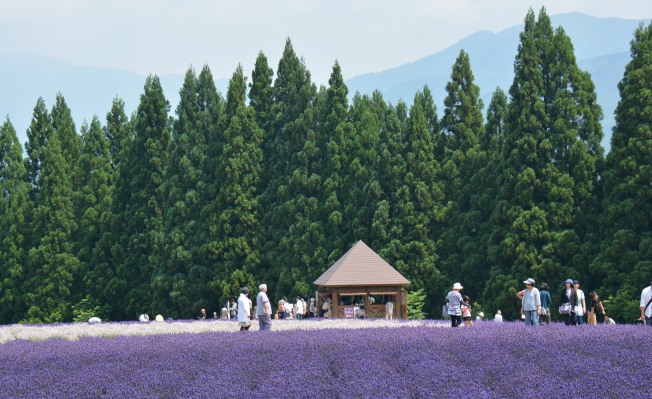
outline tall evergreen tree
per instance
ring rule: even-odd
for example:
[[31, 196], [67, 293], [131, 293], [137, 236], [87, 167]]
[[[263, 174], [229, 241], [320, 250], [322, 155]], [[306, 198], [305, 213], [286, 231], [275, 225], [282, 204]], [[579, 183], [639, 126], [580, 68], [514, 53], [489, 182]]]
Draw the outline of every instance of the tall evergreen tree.
[[348, 89], [345, 84], [339, 63], [335, 62], [326, 92], [326, 100], [322, 111], [323, 131], [322, 135], [326, 141], [325, 164], [325, 171], [320, 173], [325, 177], [324, 186], [324, 199], [321, 219], [325, 224], [325, 242], [329, 265], [337, 261], [350, 247], [357, 239], [347, 231], [344, 213], [352, 188], [351, 163], [350, 153], [352, 145], [351, 141], [353, 137], [353, 124], [349, 121], [348, 110]]
[[252, 81], [249, 85], [249, 93], [250, 105], [255, 113], [258, 126], [266, 132], [270, 130], [273, 117], [271, 110], [274, 100], [274, 96], [272, 84], [273, 80], [273, 69], [269, 67], [267, 57], [261, 52], [259, 52], [252, 74]]
[[186, 73], [183, 85], [180, 91], [180, 101], [176, 109], [177, 117], [173, 126], [170, 149], [170, 161], [167, 166], [166, 179], [164, 183], [165, 203], [164, 229], [165, 233], [165, 257], [157, 266], [156, 274], [152, 284], [154, 289], [154, 308], [164, 310], [173, 318], [180, 318], [193, 307], [187, 291], [192, 285], [186, 278], [198, 257], [196, 253], [197, 249], [195, 240], [200, 235], [198, 230], [202, 206], [201, 185], [205, 183], [201, 165], [206, 161], [207, 148], [205, 135], [200, 130], [198, 124], [199, 103], [198, 88], [198, 79], [192, 66]]
[[106, 116], [107, 123], [104, 129], [109, 145], [110, 158], [113, 168], [117, 169], [119, 163], [124, 155], [124, 146], [133, 139], [133, 135], [129, 119], [125, 112], [125, 105], [122, 99], [117, 97], [113, 100], [111, 109]]
[[475, 299], [489, 274], [483, 245], [484, 237], [479, 235], [478, 225], [481, 221], [479, 212], [472, 203], [472, 199], [478, 188], [471, 183], [480, 166], [481, 153], [479, 139], [483, 134], [482, 102], [479, 97], [480, 89], [475, 83], [468, 54], [461, 50], [452, 69], [451, 80], [446, 86], [447, 95], [444, 101], [445, 108], [441, 124], [447, 139], [446, 155], [444, 159], [442, 178], [447, 204], [446, 218], [439, 235], [440, 245], [441, 266], [449, 278], [458, 281], [461, 277], [465, 277], [465, 291]]
[[79, 261], [74, 252], [72, 237], [77, 228], [73, 202], [73, 194], [71, 169], [66, 160], [57, 134], [53, 134], [46, 143], [43, 153], [40, 184], [34, 212], [32, 230], [38, 232], [37, 239], [28, 254], [28, 270], [24, 287], [25, 293], [25, 303], [28, 308], [24, 321], [31, 322], [63, 322], [72, 320], [72, 286], [79, 269]]
[[353, 125], [354, 134], [352, 140], [349, 157], [350, 161], [348, 190], [344, 213], [344, 221], [347, 225], [346, 230], [350, 236], [349, 241], [362, 240], [370, 245], [374, 244], [371, 239], [372, 235], [372, 224], [375, 208], [382, 195], [381, 184], [378, 180], [378, 173], [376, 173], [376, 163], [378, 155], [381, 130], [385, 130], [385, 115], [387, 108], [380, 93], [376, 92], [371, 97], [355, 94], [350, 112], [350, 119]]
[[152, 293], [151, 282], [156, 266], [162, 261], [161, 257], [163, 245], [163, 191], [164, 173], [168, 163], [167, 149], [170, 139], [168, 116], [170, 106], [163, 93], [159, 78], [155, 76], [149, 76], [146, 81], [134, 124], [134, 139], [129, 150], [128, 161], [121, 165], [116, 190], [118, 208], [115, 217], [115, 231], [121, 232], [113, 248], [115, 275], [107, 286], [107, 295], [114, 306], [111, 316], [116, 319], [133, 319], [141, 312], [150, 309], [152, 302]]
[[[602, 135], [598, 121], [601, 117], [601, 111], [595, 100], [593, 86], [587, 74], [580, 71], [576, 65], [570, 41], [562, 30], [553, 31], [549, 17], [542, 8], [537, 22], [532, 11], [528, 12], [515, 63], [515, 78], [510, 90], [511, 99], [503, 148], [502, 187], [493, 218], [498, 227], [493, 233], [490, 251], [496, 269], [485, 289], [485, 296], [493, 298], [492, 307], [508, 309], [508, 314], [516, 311], [512, 299], [521, 276], [529, 275], [540, 281], [561, 281], [568, 275], [581, 278], [586, 276], [586, 266], [590, 259], [593, 238], [589, 236], [591, 229], [582, 216], [583, 212], [595, 212], [597, 172], [596, 167], [602, 154], [599, 142]], [[504, 279], [500, 274], [511, 277]]]
[[319, 162], [323, 159], [323, 150], [320, 146], [315, 128], [315, 113], [316, 89], [304, 64], [297, 56], [288, 38], [277, 71], [277, 77], [273, 88], [274, 98], [272, 109], [273, 118], [265, 145], [265, 169], [269, 176], [261, 202], [264, 210], [263, 223], [268, 229], [265, 247], [267, 269], [280, 280], [274, 291], [285, 294], [301, 293], [307, 294], [311, 287], [304, 282], [317, 277], [325, 267], [327, 254], [322, 246], [323, 234], [318, 214], [319, 195], [323, 179], [316, 171], [320, 170]]
[[441, 186], [438, 181], [440, 170], [439, 163], [435, 160], [433, 131], [428, 119], [429, 107], [434, 104], [428, 90], [416, 94], [407, 122], [404, 139], [405, 147], [405, 168], [400, 176], [402, 182], [394, 194], [393, 228], [390, 234], [391, 240], [388, 246], [381, 250], [380, 255], [411, 281], [415, 289], [424, 289], [428, 297], [425, 309], [432, 314], [441, 301], [435, 298], [446, 288], [445, 280], [435, 264], [438, 260], [437, 249], [433, 236], [434, 229], [443, 218], [444, 208], [443, 204], [444, 194]]
[[[604, 214], [601, 221], [604, 238], [599, 256], [592, 265], [591, 271], [602, 284], [604, 299], [608, 295], [613, 303], [613, 315], [631, 320], [639, 315], [638, 304], [640, 289], [648, 283], [652, 276], [652, 104], [649, 91], [652, 86], [652, 23], [637, 29], [631, 42], [631, 59], [619, 84], [620, 100], [616, 109], [616, 121], [611, 140], [611, 150], [607, 158], [604, 180]], [[628, 298], [622, 303], [618, 303], [619, 298]]]
[[255, 285], [254, 274], [261, 262], [259, 211], [257, 192], [262, 172], [262, 146], [263, 132], [256, 124], [254, 110], [245, 105], [246, 80], [240, 65], [231, 78], [227, 95], [227, 106], [222, 120], [230, 124], [224, 133], [225, 143], [218, 169], [218, 174], [221, 184], [219, 195], [215, 200], [220, 211], [210, 229], [213, 233], [207, 247], [209, 253], [219, 267], [209, 283], [211, 288], [220, 293], [223, 300], [237, 296], [241, 287]]
[[29, 195], [30, 188], [26, 180], [27, 174], [22, 155], [22, 148], [12, 124], [8, 117], [0, 128], [0, 324], [16, 323], [23, 317], [25, 310], [22, 288], [25, 278], [25, 271], [28, 239]]
[[112, 194], [114, 173], [112, 168], [109, 142], [98, 117], [94, 116], [89, 127], [86, 123], [81, 128], [82, 148], [80, 163], [80, 179], [79, 201], [80, 211], [77, 247], [77, 256], [80, 261], [80, 273], [75, 292], [78, 296], [75, 300], [80, 301], [88, 297], [99, 302], [98, 291], [98, 284], [106, 283], [96, 273], [96, 247], [106, 245], [102, 241], [103, 235], [110, 223], [112, 204]]
[[[40, 96], [35, 107], [31, 123], [27, 131], [28, 142], [26, 143], [25, 150], [27, 155], [26, 162], [27, 176], [30, 183], [35, 191], [39, 184], [44, 148], [53, 130], [50, 115], [47, 110], [43, 99]], [[37, 192], [34, 191], [33, 198]]]
[[55, 103], [50, 113], [52, 120], [52, 124], [53, 132], [57, 134], [60, 142], [65, 160], [70, 166], [73, 177], [73, 190], [77, 190], [78, 183], [76, 180], [78, 175], [78, 171], [81, 153], [81, 138], [76, 132], [75, 124], [72, 118], [71, 112], [62, 94], [58, 93], [56, 97]]

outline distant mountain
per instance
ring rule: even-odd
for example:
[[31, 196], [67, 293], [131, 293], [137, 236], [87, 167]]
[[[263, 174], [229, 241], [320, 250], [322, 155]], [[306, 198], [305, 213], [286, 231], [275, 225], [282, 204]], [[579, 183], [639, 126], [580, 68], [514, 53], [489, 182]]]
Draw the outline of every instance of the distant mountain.
[[[39, 96], [43, 97], [50, 110], [59, 91], [63, 94], [71, 110], [78, 130], [84, 120], [89, 122], [96, 113], [104, 124], [106, 113], [110, 110], [113, 99], [117, 96], [124, 100], [127, 114], [131, 114], [137, 107], [146, 77], [136, 73], [113, 69], [71, 65], [51, 58], [15, 53], [0, 55], [0, 118], [3, 122], [5, 115], [9, 115], [22, 143], [26, 142], [26, 131], [31, 121], [33, 109]], [[507, 92], [513, 78], [513, 65], [522, 25], [518, 25], [497, 33], [483, 31], [472, 34], [448, 48], [413, 62], [380, 72], [361, 75], [346, 81], [352, 97], [355, 92], [371, 94], [375, 90], [382, 92], [385, 99], [395, 104], [400, 98], [411, 104], [416, 92], [426, 84], [431, 88], [441, 117], [446, 86], [454, 61], [462, 48], [469, 53], [472, 68], [486, 108], [494, 90], [499, 86]], [[604, 145], [608, 148], [613, 121], [613, 114], [619, 98], [617, 87], [629, 58], [629, 45], [634, 31], [643, 20], [628, 20], [612, 18], [596, 18], [576, 13], [551, 16], [553, 24], [564, 28], [572, 40], [579, 66], [592, 74], [605, 117], [603, 123], [605, 135]], [[170, 102], [173, 113], [179, 100], [179, 91], [183, 82], [183, 74], [159, 75], [166, 97]], [[216, 83], [217, 90], [225, 94], [228, 86], [228, 79], [218, 79]], [[195, 66], [199, 73], [201, 66]]]
[[[26, 131], [31, 121], [33, 109], [40, 95], [43, 98], [49, 111], [54, 104], [57, 93], [62, 93], [70, 109], [78, 131], [83, 121], [90, 122], [93, 115], [98, 115], [103, 124], [110, 109], [114, 98], [119, 96], [125, 103], [125, 108], [128, 115], [135, 111], [139, 103], [146, 77], [135, 73], [113, 69], [71, 65], [51, 58], [16, 53], [12, 54], [0, 54], [0, 123], [4, 123], [5, 116], [9, 115], [10, 119], [16, 130], [20, 140], [24, 144], [27, 140]], [[183, 83], [184, 75], [159, 75], [166, 98], [171, 102], [171, 110], [173, 113], [179, 101], [179, 91]], [[215, 80], [218, 91], [225, 93], [228, 85], [228, 79]], [[198, 74], [202, 66], [194, 66]]]
[[[457, 56], [463, 48], [469, 55], [472, 69], [486, 108], [495, 89], [499, 86], [507, 93], [513, 79], [513, 66], [523, 25], [518, 25], [497, 33], [482, 31], [471, 35], [443, 50], [413, 62], [380, 72], [361, 75], [345, 81], [352, 96], [356, 92], [369, 94], [378, 89], [386, 100], [395, 104], [401, 99], [410, 105], [416, 92], [427, 84], [432, 92], [441, 117], [445, 95], [445, 85], [450, 79], [451, 70]], [[619, 97], [617, 85], [623, 75], [625, 66], [629, 60], [629, 45], [635, 30], [644, 20], [629, 20], [613, 18], [597, 18], [577, 13], [570, 13], [550, 17], [554, 27], [561, 26], [569, 36], [574, 46], [578, 65], [591, 74], [596, 87], [599, 102], [603, 109], [604, 115], [603, 125], [605, 136], [603, 144], [608, 150], [614, 120], [613, 116]]]

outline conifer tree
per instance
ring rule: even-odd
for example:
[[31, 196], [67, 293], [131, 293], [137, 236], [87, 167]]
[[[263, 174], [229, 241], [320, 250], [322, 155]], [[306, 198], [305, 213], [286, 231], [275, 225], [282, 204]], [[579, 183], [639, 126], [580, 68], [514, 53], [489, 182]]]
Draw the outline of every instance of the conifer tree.
[[26, 162], [27, 175], [28, 181], [32, 186], [34, 191], [31, 198], [35, 198], [36, 190], [39, 185], [44, 148], [53, 130], [50, 115], [46, 108], [44, 101], [40, 96], [35, 107], [31, 123], [27, 131], [28, 142], [26, 143], [25, 150], [27, 155]]
[[22, 148], [12, 124], [8, 117], [0, 128], [0, 324], [17, 323], [24, 315], [25, 310], [22, 287], [26, 277], [25, 272], [28, 239], [29, 196], [30, 188], [26, 180], [27, 174], [22, 155]]
[[164, 229], [165, 233], [165, 257], [157, 266], [152, 285], [154, 290], [154, 308], [166, 311], [171, 317], [179, 318], [196, 306], [206, 306], [206, 304], [192, 304], [187, 291], [192, 285], [188, 280], [188, 276], [198, 258], [195, 240], [198, 238], [202, 205], [201, 185], [205, 183], [202, 168], [207, 153], [206, 136], [200, 131], [198, 121], [199, 108], [198, 79], [192, 66], [186, 73], [183, 85], [180, 91], [180, 101], [176, 109], [177, 117], [173, 125], [170, 148], [170, 161], [167, 167], [164, 185], [165, 207]]
[[373, 244], [371, 240], [372, 234], [372, 224], [375, 208], [382, 195], [381, 187], [376, 170], [376, 163], [378, 155], [380, 134], [381, 130], [385, 130], [385, 114], [388, 109], [379, 92], [372, 93], [372, 97], [355, 94], [350, 112], [350, 118], [355, 134], [351, 137], [349, 180], [347, 187], [348, 193], [344, 213], [344, 221], [347, 225], [346, 230], [350, 236], [349, 241], [361, 240], [369, 244]]
[[[601, 117], [601, 111], [595, 100], [593, 86], [587, 74], [580, 71], [576, 65], [570, 41], [562, 30], [553, 31], [549, 18], [542, 8], [537, 22], [532, 11], [528, 12], [515, 63], [515, 78], [510, 90], [511, 99], [503, 148], [502, 185], [498, 203], [493, 215], [494, 222], [498, 227], [492, 234], [490, 253], [497, 268], [485, 289], [485, 295], [494, 297], [493, 307], [514, 310], [512, 296], [519, 287], [520, 276], [530, 275], [539, 281], [562, 281], [567, 275], [584, 278], [595, 239], [590, 236], [591, 228], [583, 214], [595, 213], [597, 173], [596, 166], [603, 154], [599, 142], [602, 135], [598, 121]], [[498, 278], [501, 274], [512, 277], [507, 279]]]
[[272, 83], [273, 81], [273, 69], [269, 67], [267, 59], [263, 52], [259, 52], [251, 77], [252, 81], [249, 85], [249, 91], [250, 107], [254, 110], [258, 126], [266, 132], [271, 128], [270, 124], [273, 118], [271, 111], [272, 105], [274, 100]]
[[326, 143], [324, 172], [319, 173], [325, 175], [324, 188], [324, 201], [321, 219], [325, 224], [326, 249], [329, 265], [335, 263], [358, 239], [350, 235], [346, 228], [346, 223], [344, 219], [344, 210], [346, 206], [352, 189], [351, 162], [350, 153], [352, 145], [351, 141], [353, 137], [353, 126], [349, 120], [348, 111], [348, 89], [345, 84], [339, 63], [335, 62], [326, 92], [326, 97], [322, 111], [323, 131], [322, 135]]
[[163, 242], [163, 193], [162, 186], [165, 178], [164, 173], [168, 163], [167, 150], [170, 138], [168, 117], [169, 103], [165, 98], [159, 79], [155, 76], [149, 76], [146, 81], [134, 122], [134, 139], [129, 150], [128, 161], [121, 164], [116, 190], [116, 200], [117, 208], [114, 231], [120, 232], [120, 237], [116, 240], [112, 250], [113, 260], [115, 267], [115, 275], [107, 286], [107, 295], [114, 306], [111, 317], [118, 319], [132, 319], [137, 317], [140, 312], [148, 311], [152, 303], [152, 294], [151, 281], [156, 267], [161, 261]]
[[71, 111], [68, 106], [62, 94], [58, 93], [50, 114], [52, 121], [53, 132], [57, 134], [60, 141], [65, 161], [70, 165], [73, 178], [73, 190], [77, 190], [78, 184], [77, 180], [81, 151], [81, 137], [77, 135], [75, 125], [71, 115]]
[[427, 116], [429, 107], [433, 104], [429, 90], [416, 94], [407, 122], [404, 139], [405, 147], [405, 168], [400, 176], [402, 181], [394, 195], [393, 229], [390, 234], [391, 240], [388, 246], [381, 250], [380, 255], [411, 281], [415, 290], [423, 288], [428, 296], [426, 311], [433, 313], [439, 302], [436, 298], [446, 287], [445, 280], [435, 265], [438, 260], [437, 250], [433, 235], [436, 224], [442, 220], [444, 193], [438, 181], [440, 170], [439, 164], [434, 158], [434, 139], [432, 129]]
[[80, 176], [79, 205], [81, 210], [79, 220], [77, 256], [80, 261], [80, 273], [76, 288], [77, 302], [88, 297], [96, 301], [100, 300], [98, 293], [99, 284], [107, 283], [96, 271], [96, 247], [106, 245], [102, 241], [105, 232], [110, 223], [112, 203], [112, 194], [114, 173], [112, 168], [109, 142], [98, 117], [94, 116], [89, 127], [86, 123], [81, 128], [82, 149], [79, 172]]
[[652, 102], [649, 98], [652, 85], [652, 24], [638, 26], [631, 42], [631, 59], [627, 65], [622, 79], [618, 85], [620, 96], [615, 115], [616, 121], [611, 140], [611, 151], [607, 157], [604, 178], [604, 212], [601, 222], [604, 238], [599, 255], [593, 263], [591, 270], [603, 288], [602, 298], [610, 296], [615, 305], [618, 297], [627, 298], [618, 309], [609, 310], [615, 317], [631, 315], [638, 318], [638, 300], [641, 288], [647, 285], [652, 275], [652, 187]]
[[106, 126], [104, 127], [106, 138], [109, 143], [109, 149], [112, 166], [117, 171], [118, 165], [125, 153], [123, 151], [126, 144], [133, 139], [133, 135], [129, 119], [125, 112], [125, 105], [122, 99], [117, 97], [113, 100], [111, 109], [106, 116]]
[[72, 286], [79, 269], [79, 261], [74, 252], [72, 237], [77, 228], [74, 209], [71, 169], [66, 160], [57, 134], [53, 134], [48, 140], [44, 148], [39, 181], [40, 185], [34, 211], [32, 230], [38, 232], [33, 246], [29, 251], [24, 300], [28, 309], [24, 321], [32, 323], [66, 322], [72, 320]]
[[311, 289], [305, 281], [312, 281], [324, 270], [327, 256], [323, 247], [323, 233], [319, 218], [319, 197], [323, 179], [317, 172], [322, 169], [319, 163], [323, 157], [322, 141], [315, 129], [316, 116], [315, 112], [316, 89], [304, 64], [297, 56], [288, 38], [277, 71], [277, 76], [273, 90], [275, 100], [272, 106], [273, 118], [265, 145], [266, 167], [269, 177], [262, 200], [264, 211], [264, 224], [268, 229], [264, 253], [272, 275], [278, 276], [279, 281], [275, 291], [283, 294], [308, 293]]
[[212, 275], [209, 284], [211, 290], [223, 300], [236, 297], [243, 286], [255, 286], [254, 274], [261, 263], [259, 211], [257, 192], [262, 172], [262, 146], [263, 132], [256, 124], [254, 110], [245, 105], [246, 83], [242, 68], [238, 66], [230, 81], [227, 97], [227, 105], [222, 120], [228, 126], [224, 133], [225, 143], [218, 167], [218, 176], [221, 183], [219, 194], [215, 201], [214, 208], [220, 209], [209, 229], [211, 233], [207, 249], [211, 259], [218, 267]]
[[452, 69], [451, 80], [446, 86], [447, 95], [444, 101], [445, 108], [441, 124], [447, 139], [447, 145], [443, 168], [442, 178], [447, 205], [446, 218], [439, 233], [440, 245], [441, 267], [452, 280], [459, 281], [461, 277], [466, 277], [465, 292], [476, 298], [488, 274], [487, 266], [483, 249], [484, 238], [479, 235], [480, 214], [471, 201], [478, 188], [470, 183], [481, 166], [481, 154], [479, 139], [483, 134], [482, 102], [479, 97], [480, 89], [475, 83], [468, 54], [461, 50]]

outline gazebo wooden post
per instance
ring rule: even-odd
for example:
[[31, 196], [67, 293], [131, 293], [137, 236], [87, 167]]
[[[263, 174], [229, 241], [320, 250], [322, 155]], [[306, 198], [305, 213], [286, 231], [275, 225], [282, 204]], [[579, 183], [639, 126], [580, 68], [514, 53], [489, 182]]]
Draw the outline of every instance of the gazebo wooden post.
[[339, 297], [339, 290], [337, 287], [333, 287], [332, 290], [332, 318], [341, 318], [340, 314]]

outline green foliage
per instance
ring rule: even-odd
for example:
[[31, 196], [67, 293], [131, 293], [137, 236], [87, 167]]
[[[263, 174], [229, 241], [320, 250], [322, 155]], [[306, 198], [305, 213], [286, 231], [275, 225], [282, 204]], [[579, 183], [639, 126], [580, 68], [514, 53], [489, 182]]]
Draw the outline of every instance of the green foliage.
[[251, 289], [264, 281], [274, 296], [307, 296], [317, 288], [312, 283], [357, 240], [363, 240], [413, 283], [408, 298], [410, 319], [439, 315], [443, 295], [453, 281], [460, 281], [474, 301], [474, 313], [501, 310], [507, 320], [519, 318], [516, 294], [526, 277], [555, 284], [569, 277], [580, 279], [587, 290], [597, 289], [605, 299], [608, 313], [623, 323], [637, 317], [638, 285], [652, 276], [651, 194], [652, 190], [650, 98], [652, 24], [635, 31], [631, 58], [619, 87], [621, 95], [610, 154], [605, 160], [601, 146], [601, 112], [590, 75], [577, 67], [571, 40], [561, 28], [554, 29], [544, 9], [527, 13], [514, 64], [514, 78], [508, 94], [495, 90], [483, 125], [482, 107], [467, 53], [461, 51], [452, 67], [440, 120], [430, 88], [417, 93], [411, 103], [386, 104], [379, 92], [350, 98], [339, 63], [335, 63], [327, 86], [318, 89], [288, 38], [275, 77], [264, 54], [259, 52], [249, 86], [241, 66], [233, 74], [225, 100], [217, 90], [209, 68], [187, 71], [174, 118], [157, 77], [148, 77], [136, 112], [129, 121], [122, 100], [115, 98], [103, 128], [96, 117], [76, 134], [69, 107], [59, 93], [50, 113], [40, 97], [34, 110], [24, 154], [8, 119], [0, 128], [0, 323], [86, 320], [92, 314], [115, 320], [133, 319], [142, 312], [187, 318], [203, 307], [216, 311], [245, 284]]
[[107, 306], [100, 305], [99, 301], [88, 296], [83, 299], [77, 303], [72, 306], [73, 320], [75, 322], [86, 322], [92, 317], [98, 317], [105, 322], [108, 314]]
[[407, 293], [407, 299], [408, 319], [413, 320], [419, 320], [424, 319], [426, 315], [423, 309], [425, 304], [426, 296], [423, 288], [415, 291], [411, 291]]

